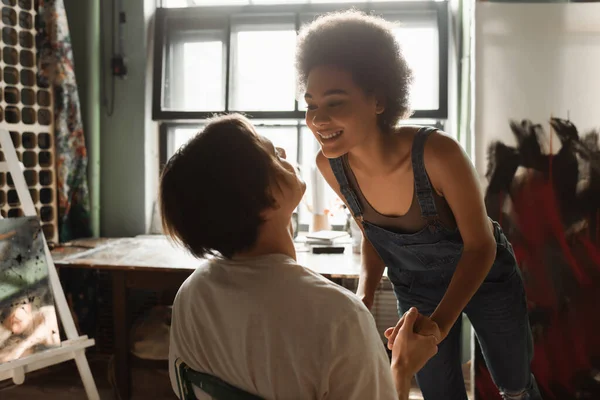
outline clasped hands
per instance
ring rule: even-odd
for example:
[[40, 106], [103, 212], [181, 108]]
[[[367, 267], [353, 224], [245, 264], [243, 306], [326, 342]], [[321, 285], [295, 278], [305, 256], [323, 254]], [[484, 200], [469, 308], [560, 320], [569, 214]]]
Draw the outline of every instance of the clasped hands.
[[436, 322], [428, 317], [418, 313], [417, 309], [413, 307], [401, 317], [395, 327], [388, 328], [385, 332], [385, 336], [388, 340], [387, 346], [392, 352], [392, 363], [397, 365], [410, 374], [414, 374], [420, 370], [430, 358], [436, 354], [438, 344], [447, 336], [441, 332]]
[[[446, 337], [442, 333], [436, 322], [435, 322], [430, 318], [421, 314], [413, 307], [411, 310], [414, 310], [417, 314], [413, 329], [414, 333], [424, 336], [433, 336], [436, 340], [436, 344], [438, 344]], [[395, 327], [388, 328], [385, 332], [385, 336], [388, 340], [388, 348], [392, 350], [394, 341], [398, 334], [410, 310], [408, 310], [398, 322]]]

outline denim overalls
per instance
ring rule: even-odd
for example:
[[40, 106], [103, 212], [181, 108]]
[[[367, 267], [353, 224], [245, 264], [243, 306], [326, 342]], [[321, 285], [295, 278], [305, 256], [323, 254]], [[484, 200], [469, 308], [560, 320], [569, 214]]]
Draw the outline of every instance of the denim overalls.
[[[460, 231], [447, 229], [439, 222], [431, 186], [424, 165], [424, 147], [427, 136], [436, 129], [422, 127], [415, 136], [411, 155], [414, 175], [415, 189], [423, 218], [427, 221], [427, 226], [418, 232], [410, 234], [399, 234], [382, 228], [362, 220], [365, 234], [387, 266], [388, 276], [393, 285], [400, 316], [413, 305], [420, 313], [430, 316], [444, 296], [462, 253], [463, 245]], [[473, 326], [489, 370], [504, 399], [542, 399], [530, 369], [530, 364], [533, 354], [533, 345], [522, 278], [511, 245], [497, 223], [493, 221], [497, 250], [495, 262], [484, 282], [464, 310]], [[467, 398], [461, 367], [461, 317], [459, 317], [446, 338], [439, 346], [438, 352], [417, 375], [417, 381], [426, 400], [462, 400]], [[330, 164], [352, 214], [361, 222], [362, 210], [356, 195], [350, 186], [341, 158], [330, 159]]]

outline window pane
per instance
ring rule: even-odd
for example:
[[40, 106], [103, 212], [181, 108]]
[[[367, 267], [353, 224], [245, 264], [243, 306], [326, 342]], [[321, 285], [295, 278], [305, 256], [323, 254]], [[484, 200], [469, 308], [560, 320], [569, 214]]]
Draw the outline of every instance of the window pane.
[[[275, 146], [283, 148], [286, 152], [287, 160], [295, 166], [298, 162], [297, 122], [288, 120], [284, 122], [288, 125], [274, 126], [263, 125], [263, 121], [252, 120], [258, 133], [272, 141]], [[186, 143], [196, 134], [202, 129], [204, 125], [199, 126], [177, 127], [170, 130], [168, 139], [167, 158], [171, 157], [180, 147]], [[277, 121], [270, 121], [272, 124]]]
[[280, 147], [284, 149], [286, 153], [286, 158], [292, 165], [296, 165], [298, 161], [298, 150], [297, 129], [297, 125], [289, 126], [259, 126], [256, 126], [257, 132], [270, 140], [276, 147]]
[[179, 128], [174, 128], [169, 131], [169, 135], [167, 139], [167, 160], [182, 146], [187, 143], [190, 139], [202, 129], [202, 126], [197, 126], [193, 127]]
[[232, 33], [232, 60], [230, 110], [259, 111], [279, 111], [294, 110], [295, 88], [294, 54], [295, 50], [296, 34], [292, 24], [288, 29], [258, 30], [237, 30]]
[[437, 23], [433, 20], [430, 22], [408, 22], [395, 29], [395, 35], [400, 44], [401, 48], [406, 59], [413, 72], [413, 84], [411, 90], [411, 105], [413, 109], [438, 109], [439, 105], [439, 46]]
[[310, 225], [312, 221], [312, 214], [309, 207], [312, 207], [312, 169], [316, 168], [315, 161], [316, 152], [318, 151], [318, 144], [311, 131], [306, 127], [301, 127], [302, 157], [299, 165], [302, 178], [306, 184], [306, 190], [304, 198], [299, 207], [299, 223], [303, 225]]
[[[164, 108], [170, 110], [219, 111], [225, 111], [225, 55], [226, 49], [224, 28], [196, 30], [187, 29], [177, 30], [173, 29], [173, 34], [168, 37], [169, 49], [168, 47], [169, 58], [166, 64], [166, 73], [164, 101]], [[175, 20], [172, 24], [176, 26], [187, 22]]]
[[308, 127], [304, 126], [301, 129], [302, 155], [300, 167], [303, 180], [306, 182], [307, 188], [302, 202], [299, 208], [299, 223], [305, 225], [311, 225], [313, 216], [311, 211], [313, 206], [314, 177], [318, 175], [322, 181], [321, 183], [325, 190], [325, 206], [329, 213], [329, 224], [344, 225], [347, 217], [346, 213], [342, 207], [343, 203], [337, 195], [323, 179], [316, 167], [315, 159], [316, 155], [320, 148], [312, 133]]
[[211, 111], [225, 110], [225, 99], [223, 57], [224, 44], [220, 41], [205, 41], [207, 42], [185, 43], [183, 46], [183, 74], [182, 79], [183, 83], [183, 104], [177, 109], [188, 110]]

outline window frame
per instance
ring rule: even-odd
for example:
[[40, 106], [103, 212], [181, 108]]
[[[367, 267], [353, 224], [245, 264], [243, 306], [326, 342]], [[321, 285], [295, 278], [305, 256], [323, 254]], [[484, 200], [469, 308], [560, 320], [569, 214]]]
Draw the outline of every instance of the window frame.
[[[231, 100], [230, 79], [232, 58], [231, 43], [231, 32], [232, 22], [235, 18], [286, 15], [293, 14], [297, 33], [301, 25], [301, 15], [306, 14], [318, 14], [353, 7], [360, 10], [381, 14], [390, 13], [435, 12], [437, 20], [439, 50], [438, 55], [438, 109], [414, 110], [412, 119], [448, 120], [449, 29], [448, 18], [448, 1], [398, 1], [400, 2], [328, 3], [257, 5], [203, 6], [183, 8], [157, 8], [155, 18], [152, 103], [152, 119], [158, 121], [198, 121], [207, 119], [217, 114], [228, 113]], [[206, 111], [165, 109], [164, 102], [166, 92], [165, 87], [167, 72], [166, 66], [171, 59], [167, 53], [169, 49], [167, 41], [170, 31], [184, 31], [187, 26], [201, 31], [216, 27], [223, 31], [225, 52], [224, 78], [225, 102], [224, 110]], [[254, 119], [304, 119], [305, 111], [298, 109], [298, 102], [296, 98], [294, 111], [254, 111], [234, 110]], [[171, 28], [168, 22], [171, 18], [185, 25], [178, 24], [177, 28]]]

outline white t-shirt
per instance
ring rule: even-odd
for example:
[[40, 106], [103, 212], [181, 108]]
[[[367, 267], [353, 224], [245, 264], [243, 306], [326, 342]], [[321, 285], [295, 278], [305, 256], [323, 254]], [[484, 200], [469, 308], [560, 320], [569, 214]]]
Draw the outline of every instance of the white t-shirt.
[[[256, 258], [240, 260], [211, 259], [198, 268], [182, 285], [174, 302], [170, 337], [169, 364], [171, 384], [178, 395], [174, 361], [179, 357], [192, 369], [213, 375], [241, 389], [268, 399], [372, 399], [385, 400], [397, 399], [387, 355], [370, 312], [354, 294], [296, 263], [291, 257], [276, 254]], [[196, 387], [196, 396], [200, 399], [210, 399]]]

